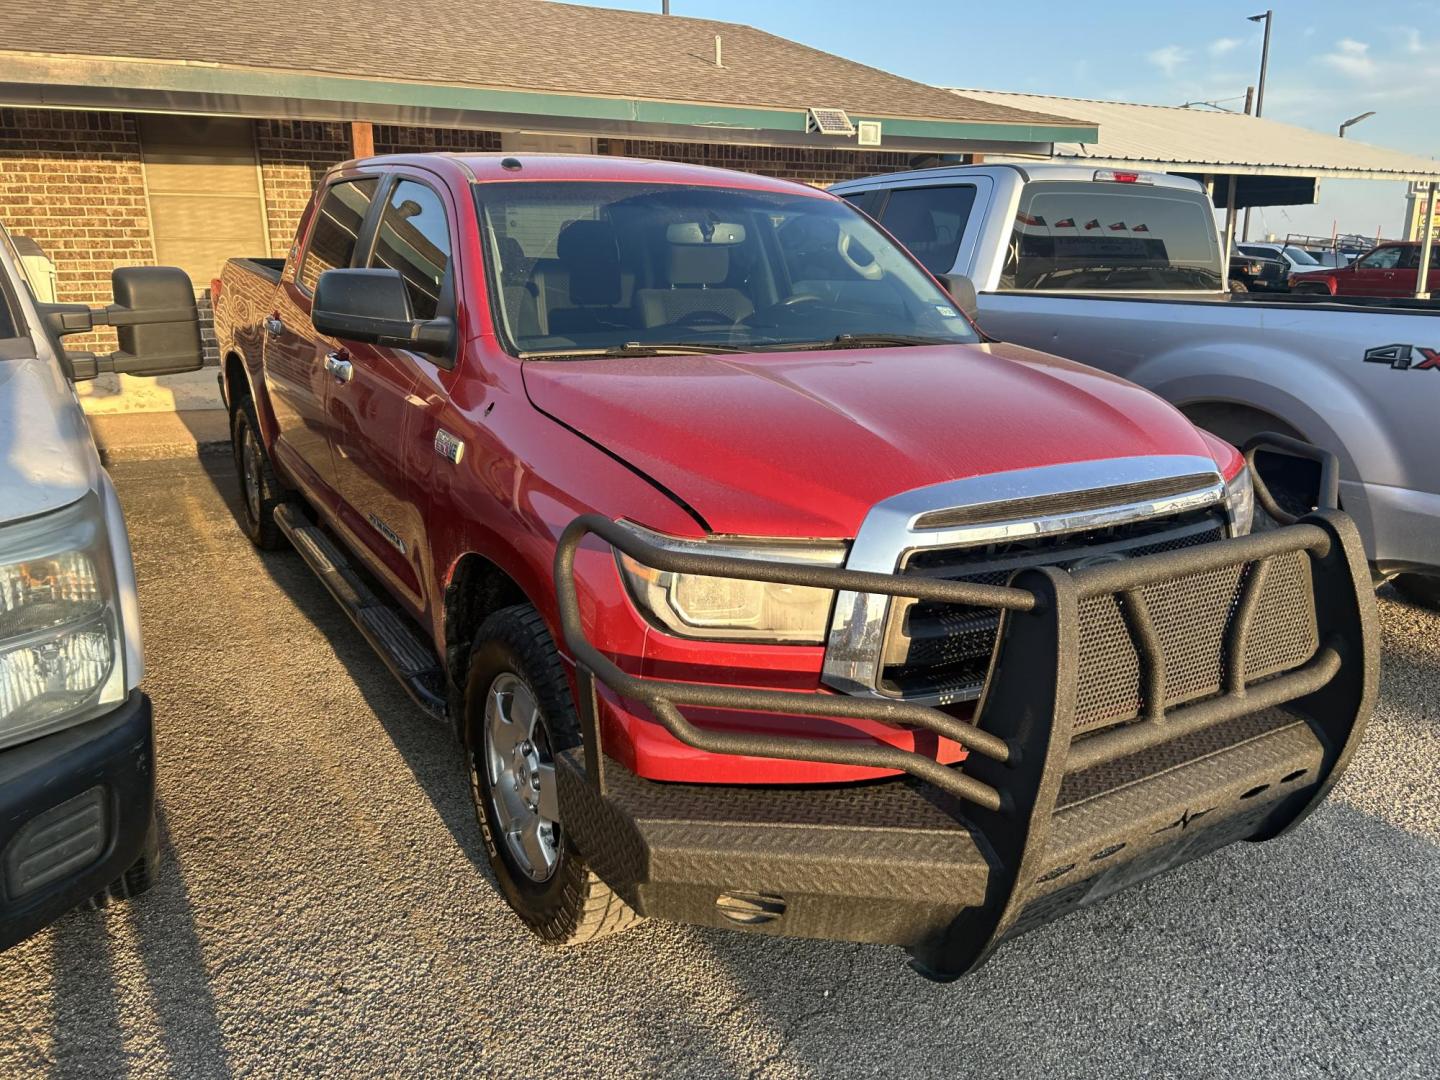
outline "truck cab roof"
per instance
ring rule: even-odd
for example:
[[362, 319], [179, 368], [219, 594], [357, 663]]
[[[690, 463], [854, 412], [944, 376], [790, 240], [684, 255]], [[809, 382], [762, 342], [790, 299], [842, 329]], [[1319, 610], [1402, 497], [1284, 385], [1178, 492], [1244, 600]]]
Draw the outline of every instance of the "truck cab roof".
[[1151, 186], [1199, 191], [1203, 188], [1194, 180], [1161, 172], [1103, 166], [1085, 166], [1048, 162], [1017, 161], [1013, 162], [988, 162], [982, 165], [950, 165], [908, 172], [902, 175], [886, 174], [836, 184], [830, 189], [838, 194], [893, 184], [898, 178], [908, 182], [917, 181], [959, 179], [978, 176], [995, 176], [1001, 173], [1017, 176], [1023, 182], [1127, 182], [1124, 178], [1134, 178], [1128, 181]]
[[737, 171], [682, 163], [603, 155], [486, 152], [465, 154], [436, 153], [377, 156], [344, 163], [335, 171], [407, 165], [435, 170], [449, 168], [469, 182], [582, 181], [607, 182], [646, 182], [708, 187], [730, 187], [744, 190], [825, 196], [820, 189], [794, 181], [767, 177]]

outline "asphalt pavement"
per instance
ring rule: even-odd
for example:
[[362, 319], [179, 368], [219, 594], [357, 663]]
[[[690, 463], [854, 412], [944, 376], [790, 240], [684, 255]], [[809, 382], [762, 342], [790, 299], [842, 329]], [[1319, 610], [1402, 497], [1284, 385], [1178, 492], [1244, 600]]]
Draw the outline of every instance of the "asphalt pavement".
[[1440, 1062], [1440, 618], [1385, 597], [1382, 702], [1357, 759], [1333, 799], [1293, 835], [1265, 845], [1236, 845], [1010, 943], [976, 976], [943, 986], [913, 975], [899, 949], [761, 938], [652, 922], [595, 946], [560, 951], [539, 945], [509, 912], [486, 870], [453, 737], [415, 709], [294, 553], [257, 554], [235, 526], [233, 470], [225, 457], [116, 463], [137, 561], [148, 662], [146, 688], [155, 700], [165, 863], [157, 888], [135, 903], [75, 914], [0, 957], [0, 1076], [849, 1077], [1435, 1077]]

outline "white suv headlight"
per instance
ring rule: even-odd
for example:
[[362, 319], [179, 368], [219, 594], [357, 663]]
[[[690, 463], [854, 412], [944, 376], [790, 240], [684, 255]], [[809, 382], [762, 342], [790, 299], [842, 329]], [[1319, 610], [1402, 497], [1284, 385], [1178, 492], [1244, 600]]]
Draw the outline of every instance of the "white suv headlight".
[[1230, 524], [1230, 533], [1232, 537], [1247, 535], [1251, 530], [1253, 522], [1255, 504], [1253, 486], [1249, 466], [1243, 464], [1240, 471], [1226, 486], [1226, 509]]
[[[638, 608], [662, 629], [682, 637], [715, 640], [746, 640], [790, 644], [819, 644], [825, 642], [835, 595], [833, 590], [690, 574], [679, 574], [658, 570], [617, 551], [621, 573]], [[845, 562], [846, 546], [838, 543], [730, 538], [700, 542], [671, 537], [625, 522], [625, 526], [652, 544], [673, 550], [695, 551], [732, 557], [839, 567]]]
[[0, 528], [0, 747], [12, 745], [91, 718], [125, 700], [126, 692], [116, 584], [101, 505], [93, 495], [65, 509]]

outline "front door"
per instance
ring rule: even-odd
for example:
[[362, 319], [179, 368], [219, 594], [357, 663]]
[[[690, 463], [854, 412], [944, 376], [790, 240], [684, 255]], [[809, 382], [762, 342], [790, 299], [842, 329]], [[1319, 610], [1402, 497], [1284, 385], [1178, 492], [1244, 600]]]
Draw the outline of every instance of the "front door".
[[1390, 246], [1376, 249], [1356, 262], [1352, 276], [1336, 276], [1343, 295], [1384, 296], [1396, 295], [1398, 269], [1404, 249], [1398, 246]]
[[[334, 380], [329, 399], [330, 426], [334, 436], [334, 461], [345, 526], [360, 542], [372, 566], [419, 614], [422, 603], [424, 529], [411, 478], [413, 470], [406, 456], [431, 452], [413, 436], [428, 403], [413, 394], [423, 368], [432, 366], [432, 359], [409, 351], [345, 342], [346, 377]], [[397, 270], [404, 279], [415, 319], [455, 316], [450, 286], [453, 214], [440, 190], [418, 177], [401, 173], [386, 192], [365, 266]]]
[[327, 269], [352, 266], [361, 229], [379, 182], [376, 177], [335, 182], [326, 191], [315, 213], [298, 271], [284, 277], [275, 310], [265, 316], [264, 348], [266, 380], [277, 423], [275, 452], [286, 470], [319, 504], [334, 506], [336, 483], [326, 402], [333, 381], [324, 364], [331, 345], [316, 334], [310, 321], [311, 301], [318, 276]]

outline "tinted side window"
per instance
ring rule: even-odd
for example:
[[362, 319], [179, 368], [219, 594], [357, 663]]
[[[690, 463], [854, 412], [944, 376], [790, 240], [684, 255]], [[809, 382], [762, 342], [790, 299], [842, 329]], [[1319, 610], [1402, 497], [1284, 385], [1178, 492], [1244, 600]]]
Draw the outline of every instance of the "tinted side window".
[[363, 221], [376, 192], [377, 179], [338, 182], [328, 189], [317, 211], [308, 246], [298, 277], [301, 286], [312, 293], [318, 278], [325, 270], [350, 267]]
[[0, 288], [0, 339], [18, 337], [18, 321], [13, 315], [10, 309], [9, 299], [4, 290]]
[[878, 209], [883, 200], [884, 189], [873, 189], [866, 191], [857, 192], [841, 196], [847, 201], [870, 216], [875, 217]]
[[446, 214], [439, 196], [434, 190], [418, 182], [402, 180], [395, 187], [382, 215], [369, 265], [373, 267], [386, 267], [400, 271], [409, 292], [413, 313], [417, 319], [430, 319], [436, 316], [442, 285], [450, 263], [451, 247]]
[[892, 189], [880, 222], [933, 273], [949, 273], [954, 266], [955, 257], [976, 197], [976, 189], [972, 184], [940, 187], [910, 187]]
[[1359, 265], [1366, 269], [1393, 269], [1397, 267], [1403, 249], [1398, 247], [1390, 247], [1379, 249], [1364, 258]]

